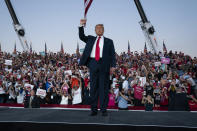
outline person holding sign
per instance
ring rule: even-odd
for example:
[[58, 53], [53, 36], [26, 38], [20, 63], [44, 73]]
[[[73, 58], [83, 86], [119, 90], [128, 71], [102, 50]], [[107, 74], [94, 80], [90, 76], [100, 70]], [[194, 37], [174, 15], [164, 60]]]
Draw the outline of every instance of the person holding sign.
[[92, 35], [86, 36], [84, 33], [84, 27], [86, 24], [86, 19], [81, 19], [80, 23], [79, 32], [79, 37], [82, 41], [86, 43], [86, 45], [83, 54], [80, 59], [79, 65], [82, 66], [86, 66], [89, 68], [90, 74], [90, 94], [91, 114], [89, 115], [93, 116], [97, 115], [97, 110], [98, 98], [99, 96], [100, 108], [103, 116], [107, 116], [107, 110], [106, 110], [108, 103], [108, 98], [110, 73], [110, 67], [112, 72], [114, 71], [116, 64], [115, 52], [114, 45], [112, 40], [103, 36], [104, 32], [104, 26], [103, 24], [99, 24], [95, 26], [95, 28], [96, 36], [90, 36]]

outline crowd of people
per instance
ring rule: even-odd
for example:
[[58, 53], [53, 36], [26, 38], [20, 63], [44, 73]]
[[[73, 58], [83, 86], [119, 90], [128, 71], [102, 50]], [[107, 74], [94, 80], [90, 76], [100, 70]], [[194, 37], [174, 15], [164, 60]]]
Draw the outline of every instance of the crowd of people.
[[[108, 106], [117, 107], [121, 110], [126, 110], [130, 106], [145, 106], [145, 110], [151, 110], [158, 107], [168, 107], [169, 110], [189, 110], [189, 106], [188, 101], [197, 105], [197, 57], [192, 58], [180, 52], [170, 52], [162, 54], [152, 54], [151, 52], [141, 53], [136, 52], [122, 52], [120, 55], [116, 54], [117, 63], [116, 68], [113, 72], [110, 72], [109, 101]], [[90, 88], [89, 72], [87, 67], [78, 65], [80, 58], [80, 53], [71, 54], [58, 52], [56, 53], [49, 52], [44, 54], [19, 52], [13, 54], [5, 52], [1, 52], [0, 59], [0, 103], [17, 103], [24, 104], [24, 107], [29, 108], [39, 107], [42, 104], [55, 104], [74, 105], [78, 104], [89, 105], [89, 92]], [[164, 57], [170, 59], [169, 63], [164, 63], [160, 60]]]

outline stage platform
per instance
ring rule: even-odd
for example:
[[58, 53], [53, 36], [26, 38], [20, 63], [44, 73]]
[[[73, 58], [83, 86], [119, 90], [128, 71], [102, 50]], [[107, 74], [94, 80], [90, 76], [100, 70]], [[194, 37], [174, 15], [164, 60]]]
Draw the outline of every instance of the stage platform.
[[87, 130], [95, 130], [95, 129], [112, 131], [119, 130], [124, 130], [122, 131], [131, 130], [140, 130], [138, 131], [146, 130], [159, 131], [164, 130], [168, 130], [168, 131], [177, 129], [180, 130], [197, 130], [197, 112], [179, 112], [157, 111], [150, 112], [140, 111], [126, 111], [112, 110], [108, 110], [108, 117], [103, 117], [100, 112], [97, 116], [89, 116], [90, 111], [83, 109], [49, 109], [45, 108], [37, 109], [12, 108], [5, 108], [0, 108], [0, 127], [1, 131], [9, 131], [7, 130], [16, 131], [36, 131], [40, 130], [45, 131], [54, 130], [52, 131], [69, 130]]

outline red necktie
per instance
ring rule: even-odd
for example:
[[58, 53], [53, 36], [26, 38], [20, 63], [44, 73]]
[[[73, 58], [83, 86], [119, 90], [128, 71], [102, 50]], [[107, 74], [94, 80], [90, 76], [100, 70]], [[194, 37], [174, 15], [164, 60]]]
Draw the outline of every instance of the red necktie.
[[99, 35], [99, 37], [96, 44], [96, 48], [95, 57], [96, 61], [99, 61], [100, 57], [100, 53], [99, 42], [101, 37]]

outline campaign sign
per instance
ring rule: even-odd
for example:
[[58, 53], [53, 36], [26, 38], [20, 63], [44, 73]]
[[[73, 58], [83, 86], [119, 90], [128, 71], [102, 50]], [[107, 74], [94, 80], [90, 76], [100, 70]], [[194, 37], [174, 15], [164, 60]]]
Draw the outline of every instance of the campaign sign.
[[38, 96], [42, 96], [45, 97], [46, 95], [46, 90], [41, 89], [37, 89], [36, 95]]
[[161, 61], [161, 63], [165, 64], [169, 64], [170, 62], [170, 58], [162, 58]]
[[155, 62], [155, 66], [157, 67], [161, 65], [161, 62]]
[[5, 65], [12, 65], [12, 60], [5, 60]]

